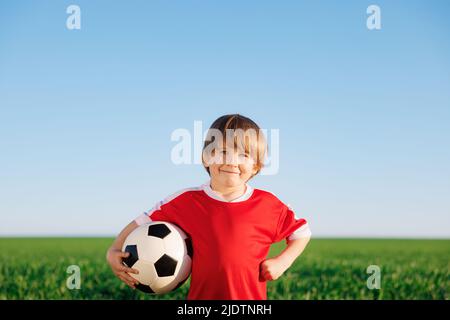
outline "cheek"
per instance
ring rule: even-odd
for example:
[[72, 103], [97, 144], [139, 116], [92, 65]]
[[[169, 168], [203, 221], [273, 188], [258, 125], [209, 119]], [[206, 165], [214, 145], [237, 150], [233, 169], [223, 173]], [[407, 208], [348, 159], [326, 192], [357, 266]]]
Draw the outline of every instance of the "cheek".
[[219, 172], [219, 166], [217, 165], [212, 165], [208, 168], [210, 168], [210, 173], [214, 175], [217, 175]]
[[250, 175], [252, 174], [253, 164], [247, 163], [242, 165], [240, 171], [241, 169], [241, 172], [245, 175]]

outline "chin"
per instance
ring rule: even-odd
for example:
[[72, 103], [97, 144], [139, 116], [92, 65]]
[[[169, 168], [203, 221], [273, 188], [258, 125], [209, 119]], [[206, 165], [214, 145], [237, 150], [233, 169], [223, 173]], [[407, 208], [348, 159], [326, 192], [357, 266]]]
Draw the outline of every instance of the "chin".
[[246, 182], [244, 180], [243, 182], [240, 178], [236, 177], [237, 178], [231, 178], [225, 179], [225, 184], [226, 182], [227, 186], [234, 186], [232, 187], [240, 185]]

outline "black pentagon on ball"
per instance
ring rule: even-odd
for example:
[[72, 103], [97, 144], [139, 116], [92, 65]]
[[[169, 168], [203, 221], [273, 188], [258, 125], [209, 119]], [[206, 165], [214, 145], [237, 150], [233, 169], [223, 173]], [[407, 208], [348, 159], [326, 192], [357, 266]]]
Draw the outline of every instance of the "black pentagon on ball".
[[136, 245], [129, 245], [125, 247], [125, 252], [129, 252], [129, 256], [128, 257], [123, 259], [123, 261], [127, 266], [131, 268], [138, 260], [139, 258], [138, 254], [137, 247]]
[[151, 288], [150, 286], [139, 283], [140, 284], [136, 285], [136, 288], [141, 291], [147, 293], [154, 293], [154, 292]]
[[192, 242], [190, 238], [186, 238], [185, 241], [188, 256], [192, 258], [193, 256], [193, 251]]
[[154, 264], [156, 271], [159, 277], [173, 276], [175, 272], [177, 264], [177, 261], [166, 254], [165, 253], [162, 257], [157, 260]]
[[166, 237], [167, 235], [171, 233], [170, 229], [164, 224], [153, 224], [148, 227], [148, 236], [152, 236], [157, 237], [162, 239]]

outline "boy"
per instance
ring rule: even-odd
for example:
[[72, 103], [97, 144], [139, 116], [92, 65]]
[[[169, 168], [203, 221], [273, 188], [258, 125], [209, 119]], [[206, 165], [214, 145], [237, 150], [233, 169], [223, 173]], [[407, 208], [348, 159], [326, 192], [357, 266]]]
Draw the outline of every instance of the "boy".
[[[107, 259], [117, 277], [133, 288], [139, 283], [127, 273], [138, 273], [134, 269], [125, 267], [121, 260], [129, 255], [121, 251], [125, 238], [139, 225], [153, 221], [166, 221], [178, 225], [191, 237], [193, 248], [193, 258], [191, 280], [188, 299], [228, 300], [232, 299], [247, 300], [267, 300], [266, 280], [275, 280], [281, 276], [302, 252], [309, 241], [311, 235], [307, 222], [303, 219], [296, 219], [293, 211], [270, 192], [252, 188], [247, 182], [261, 170], [266, 152], [266, 143], [264, 137], [257, 124], [250, 119], [238, 114], [221, 116], [214, 122], [209, 130], [203, 149], [203, 163], [210, 177], [209, 181], [199, 187], [181, 190], [156, 204], [152, 209], [138, 217], [122, 230], [107, 253]], [[286, 239], [287, 247], [276, 257], [265, 260], [271, 244]]]

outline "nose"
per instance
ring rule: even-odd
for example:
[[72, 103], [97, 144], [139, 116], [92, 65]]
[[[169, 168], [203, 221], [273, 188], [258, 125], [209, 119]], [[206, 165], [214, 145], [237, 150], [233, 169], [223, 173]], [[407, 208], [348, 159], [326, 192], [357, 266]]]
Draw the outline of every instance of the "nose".
[[225, 159], [225, 163], [229, 165], [238, 166], [239, 163], [238, 162], [239, 159], [238, 154], [237, 152], [228, 152], [226, 157]]

